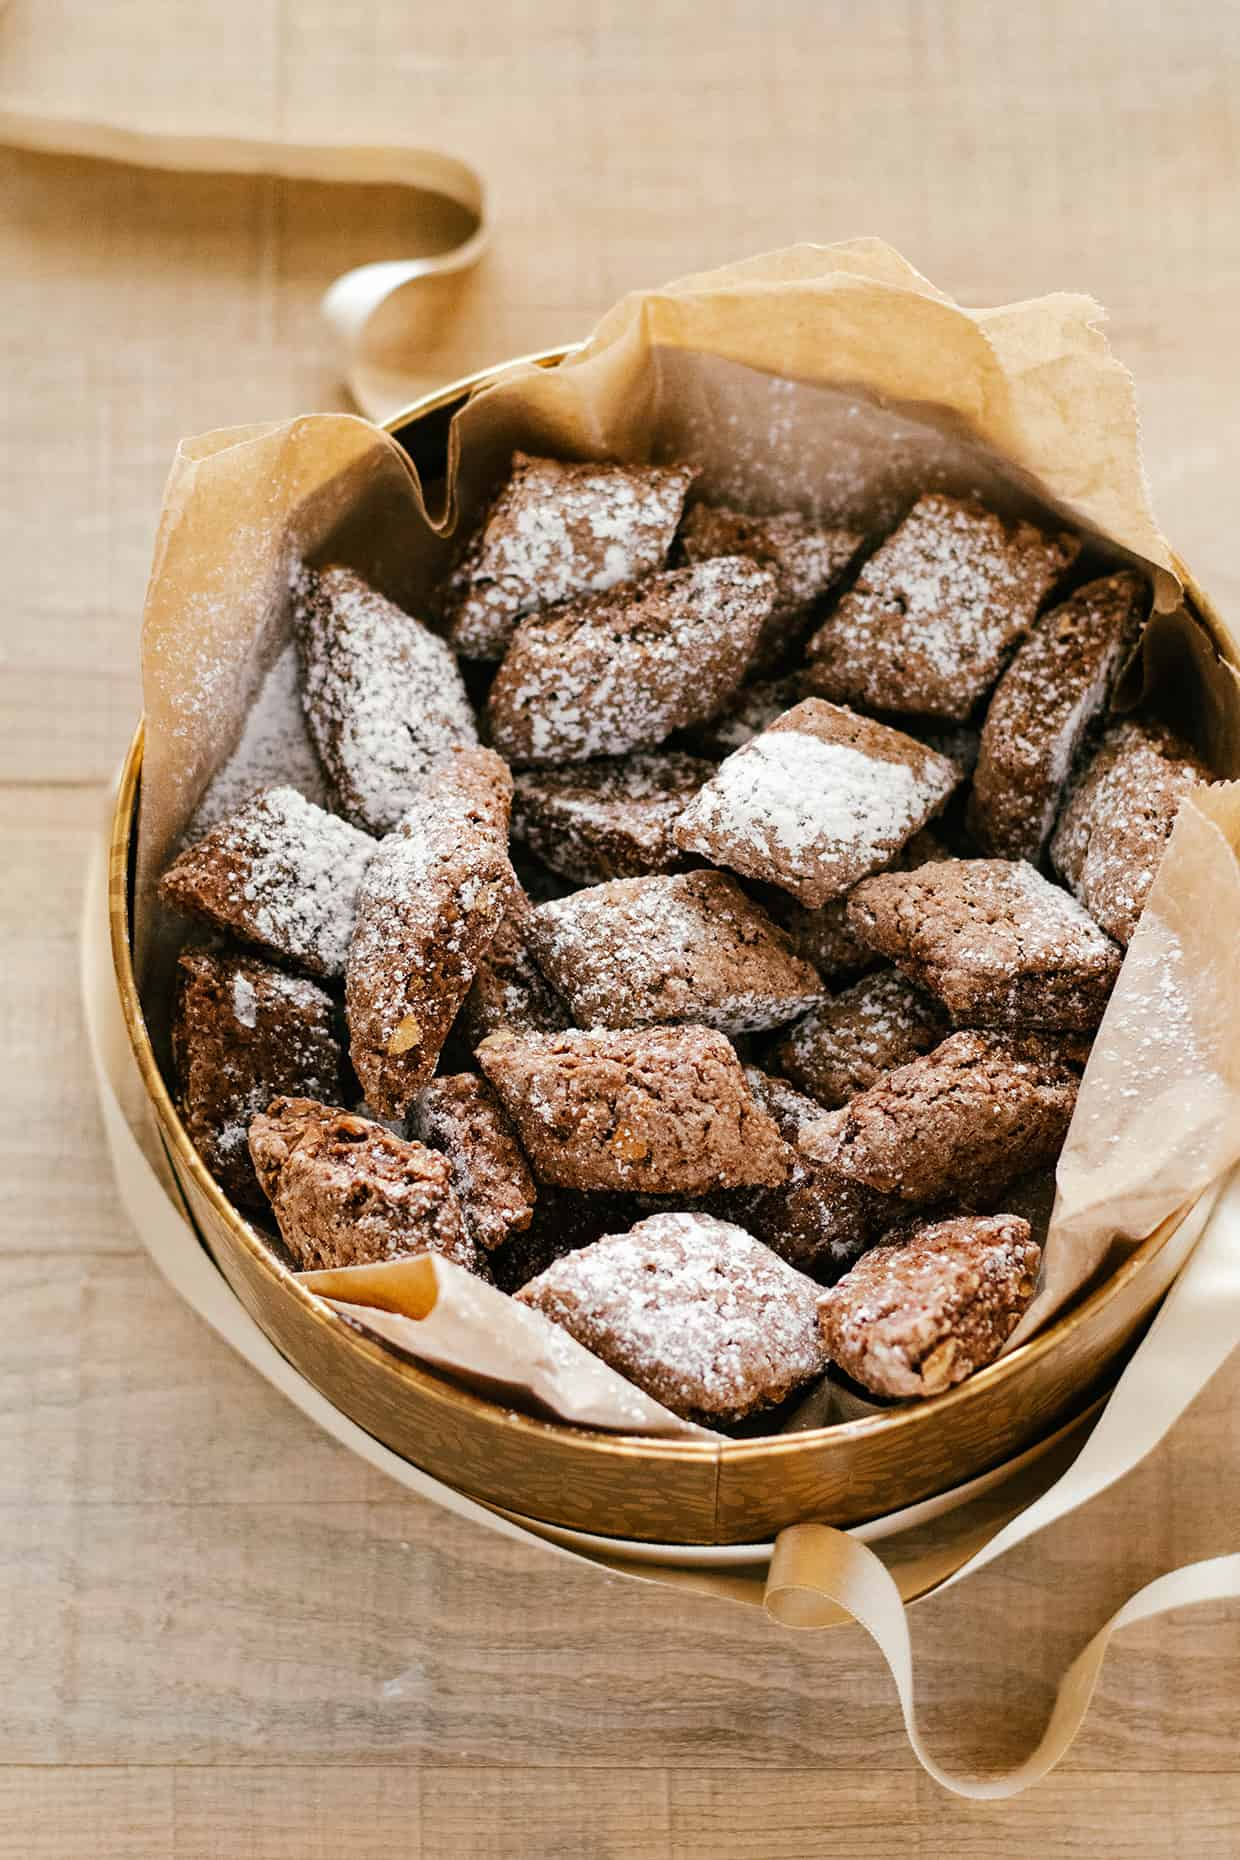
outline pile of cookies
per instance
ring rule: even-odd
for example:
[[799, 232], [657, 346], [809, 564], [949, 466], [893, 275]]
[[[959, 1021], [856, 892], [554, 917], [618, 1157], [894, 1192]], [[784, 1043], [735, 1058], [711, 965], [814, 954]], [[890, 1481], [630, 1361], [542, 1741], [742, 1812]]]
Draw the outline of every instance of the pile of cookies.
[[1183, 796], [1211, 774], [1158, 720], [1110, 710], [1149, 605], [1145, 578], [1128, 569], [1088, 578], [1078, 540], [937, 492], [922, 496], [885, 538], [694, 501], [692, 468], [563, 463], [518, 455], [424, 619], [404, 612], [344, 566], [297, 566], [290, 592], [305, 720], [333, 803], [329, 812], [290, 787], [265, 788], [185, 847], [162, 879], [163, 899], [198, 925], [181, 959], [172, 1048], [182, 1117], [205, 1162], [236, 1205], [273, 1221], [296, 1267], [346, 1266], [435, 1251], [530, 1304], [679, 1415], [720, 1428], [766, 1419], [829, 1366], [880, 1399], [936, 1394], [996, 1357], [1033, 1294], [1040, 1261], [1030, 1219], [1064, 1141], [1084, 1064]]

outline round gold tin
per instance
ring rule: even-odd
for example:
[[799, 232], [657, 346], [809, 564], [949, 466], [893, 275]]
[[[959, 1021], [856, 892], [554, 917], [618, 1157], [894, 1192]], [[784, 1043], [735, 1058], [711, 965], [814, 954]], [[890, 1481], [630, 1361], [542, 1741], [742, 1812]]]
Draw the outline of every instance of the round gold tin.
[[[944, 1395], [827, 1429], [724, 1443], [666, 1442], [585, 1431], [512, 1412], [363, 1336], [298, 1282], [222, 1194], [186, 1134], [154, 1057], [135, 983], [130, 940], [130, 871], [143, 748], [139, 727], [125, 763], [111, 825], [109, 880], [110, 932], [116, 980], [133, 1051], [170, 1161], [201, 1239], [243, 1305], [289, 1362], [349, 1418], [421, 1469], [483, 1503], [571, 1529], [662, 1544], [754, 1543], [805, 1519], [846, 1526], [910, 1506], [1014, 1457], [1066, 1421], [1113, 1381], [1119, 1361], [1152, 1314], [1180, 1263], [1173, 1241], [1182, 1214], [1167, 1221], [1107, 1278], [1032, 1340]], [[386, 422], [429, 479], [442, 470], [450, 417], [469, 393], [501, 371], [492, 368], [427, 397]], [[1227, 631], [1179, 564], [1191, 605], [1222, 650], [1231, 648]], [[526, 358], [550, 367], [567, 351]]]

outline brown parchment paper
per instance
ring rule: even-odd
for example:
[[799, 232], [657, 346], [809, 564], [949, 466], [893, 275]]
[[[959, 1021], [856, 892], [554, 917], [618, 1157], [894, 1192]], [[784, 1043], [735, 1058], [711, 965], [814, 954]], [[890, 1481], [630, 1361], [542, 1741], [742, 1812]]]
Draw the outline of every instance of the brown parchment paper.
[[[1108, 350], [1094, 301], [1066, 293], [989, 311], [960, 308], [879, 241], [782, 251], [623, 300], [570, 359], [553, 370], [517, 366], [472, 399], [452, 423], [444, 481], [423, 485], [396, 442], [361, 420], [330, 415], [212, 435], [181, 447], [170, 477], [146, 609], [142, 651], [147, 724], [136, 886], [136, 933], [143, 998], [158, 1050], [165, 1050], [168, 966], [183, 928], [165, 921], [153, 885], [216, 777], [244, 786], [245, 720], [288, 646], [287, 571], [297, 557], [344, 559], [417, 611], [442, 569], [453, 530], [475, 514], [517, 445], [567, 456], [691, 460], [706, 496], [739, 498], [755, 509], [795, 506], [824, 520], [883, 527], [923, 489], [976, 490], [1002, 510], [1069, 522], [1087, 537], [1091, 569], [1135, 560], [1153, 576], [1156, 611], [1122, 694], [1125, 704], [1143, 697], [1195, 740], [1223, 776], [1240, 771], [1240, 699], [1233, 641], [1185, 602], [1180, 572], [1148, 505], [1132, 380]], [[1240, 784], [1226, 784], [1185, 806], [1095, 1046], [1061, 1163], [1039, 1294], [1018, 1335], [1027, 1335], [1107, 1263], [1196, 1196], [1240, 1155], [1240, 985], [1234, 968], [1240, 912]], [[389, 1266], [370, 1277], [367, 1325], [400, 1323], [398, 1345], [539, 1412], [570, 1415], [574, 1397], [547, 1374], [509, 1301], [481, 1303], [456, 1274], [437, 1274], [434, 1310]], [[600, 1398], [591, 1424], [632, 1428], [631, 1411]], [[812, 1397], [800, 1426], [838, 1417], [832, 1400]], [[290, 693], [287, 739], [305, 741]]]

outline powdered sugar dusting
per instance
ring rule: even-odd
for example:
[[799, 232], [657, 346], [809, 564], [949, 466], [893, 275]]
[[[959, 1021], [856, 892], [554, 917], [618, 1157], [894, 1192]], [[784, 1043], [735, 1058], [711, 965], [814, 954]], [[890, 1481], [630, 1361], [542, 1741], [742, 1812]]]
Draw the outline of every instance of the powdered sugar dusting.
[[652, 1216], [625, 1234], [611, 1235], [556, 1262], [518, 1294], [522, 1302], [534, 1304], [636, 1385], [685, 1417], [728, 1421], [776, 1403], [820, 1371], [825, 1361], [816, 1326], [817, 1287], [737, 1226], [699, 1213], [675, 1212]]

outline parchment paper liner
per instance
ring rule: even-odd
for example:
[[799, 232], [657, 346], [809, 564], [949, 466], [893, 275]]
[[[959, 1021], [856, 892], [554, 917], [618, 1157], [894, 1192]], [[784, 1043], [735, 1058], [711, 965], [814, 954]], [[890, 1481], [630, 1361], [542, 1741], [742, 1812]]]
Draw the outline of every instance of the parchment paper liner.
[[[1235, 674], [1182, 601], [1175, 562], [1148, 505], [1132, 380], [1109, 353], [1092, 299], [1062, 294], [996, 310], [962, 310], [878, 241], [796, 248], [624, 299], [580, 351], [554, 371], [518, 367], [473, 398], [452, 426], [446, 484], [423, 487], [396, 442], [359, 419], [328, 415], [216, 433], [182, 444], [169, 477], [146, 608], [142, 658], [147, 722], [135, 906], [138, 973], [157, 1051], [166, 1052], [170, 965], [183, 928], [166, 921], [153, 886], [212, 779], [238, 746], [248, 708], [288, 636], [287, 571], [297, 557], [344, 560], [417, 611], [442, 570], [453, 528], [476, 511], [516, 445], [566, 456], [692, 459], [707, 497], [738, 496], [755, 509], [796, 506], [826, 521], [882, 528], [922, 489], [977, 490], [995, 507], [1068, 522], [1088, 536], [1093, 567], [1136, 559], [1153, 575], [1156, 609], [1124, 700], [1145, 695], [1229, 776], [1240, 768], [1240, 697]], [[1240, 981], [1234, 957], [1240, 914], [1240, 785], [1232, 782], [1185, 805], [1096, 1043], [1063, 1156], [1040, 1293], [1013, 1342], [1029, 1334], [1103, 1267], [1221, 1175], [1240, 1154]], [[513, 1375], [530, 1345], [510, 1303], [483, 1305], [459, 1276], [438, 1272], [432, 1313], [401, 1319], [400, 1344], [485, 1389], [500, 1377], [512, 1400], [571, 1417], [581, 1401], [550, 1360], [532, 1361], [523, 1385]], [[602, 1394], [590, 1424], [632, 1429], [631, 1391], [607, 1421]], [[398, 1271], [380, 1302], [397, 1304], [413, 1278]]]

